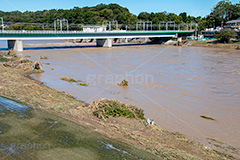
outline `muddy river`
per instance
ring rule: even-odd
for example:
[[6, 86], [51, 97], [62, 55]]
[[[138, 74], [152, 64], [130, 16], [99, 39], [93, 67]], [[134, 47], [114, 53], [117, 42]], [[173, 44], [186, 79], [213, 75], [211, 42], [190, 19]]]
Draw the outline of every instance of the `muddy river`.
[[[27, 50], [19, 54], [24, 57], [29, 55], [31, 60], [39, 60], [39, 56], [45, 56], [49, 59], [43, 60], [45, 73], [33, 75], [34, 78], [45, 83], [49, 87], [69, 93], [78, 99], [89, 103], [93, 100], [105, 98], [113, 99], [117, 99], [127, 103], [135, 105], [143, 109], [147, 118], [153, 119], [157, 124], [167, 130], [181, 133], [192, 139], [202, 142], [206, 144], [211, 144], [210, 139], [220, 143], [225, 143], [236, 148], [240, 148], [240, 51], [227, 49], [196, 48], [192, 47], [176, 47], [153, 45], [148, 45], [144, 46], [130, 46], [107, 48], [98, 48], [92, 47], [69, 49], [53, 49]], [[81, 81], [89, 85], [87, 87], [63, 81], [59, 79], [66, 76]], [[129, 87], [119, 87], [116, 83], [125, 78], [129, 80]]]

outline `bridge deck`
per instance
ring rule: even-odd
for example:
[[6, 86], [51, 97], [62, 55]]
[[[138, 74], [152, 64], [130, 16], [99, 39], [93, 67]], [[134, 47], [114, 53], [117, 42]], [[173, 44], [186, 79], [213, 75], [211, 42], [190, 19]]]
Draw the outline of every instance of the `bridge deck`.
[[52, 31], [8, 31], [0, 32], [0, 40], [28, 40], [53, 39], [90, 39], [95, 38], [99, 39], [110, 38], [134, 38], [161, 37], [173, 37], [177, 34], [193, 34], [194, 32], [193, 30], [185, 31], [178, 30], [174, 30], [172, 31], [121, 31], [117, 32], [117, 31], [96, 32], [86, 32], [72, 31], [64, 32], [56, 31], [58, 32]]

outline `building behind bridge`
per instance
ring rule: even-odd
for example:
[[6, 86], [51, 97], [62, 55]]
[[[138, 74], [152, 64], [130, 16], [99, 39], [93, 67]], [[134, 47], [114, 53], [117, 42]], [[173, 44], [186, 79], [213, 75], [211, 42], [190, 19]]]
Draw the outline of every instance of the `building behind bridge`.
[[238, 19], [234, 20], [227, 21], [225, 26], [223, 27], [233, 29], [238, 29], [239, 31], [240, 27], [240, 16]]
[[83, 28], [83, 32], [102, 32], [106, 31], [107, 27], [104, 25], [84, 25]]

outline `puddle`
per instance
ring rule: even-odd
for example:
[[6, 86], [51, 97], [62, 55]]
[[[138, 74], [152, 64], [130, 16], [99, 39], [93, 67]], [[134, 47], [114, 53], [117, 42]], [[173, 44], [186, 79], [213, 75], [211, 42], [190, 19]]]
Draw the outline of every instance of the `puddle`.
[[5, 115], [9, 113], [13, 113], [17, 114], [19, 118], [29, 118], [30, 116], [30, 114], [31, 108], [27, 106], [16, 102], [2, 97], [0, 97], [0, 116], [3, 115]]

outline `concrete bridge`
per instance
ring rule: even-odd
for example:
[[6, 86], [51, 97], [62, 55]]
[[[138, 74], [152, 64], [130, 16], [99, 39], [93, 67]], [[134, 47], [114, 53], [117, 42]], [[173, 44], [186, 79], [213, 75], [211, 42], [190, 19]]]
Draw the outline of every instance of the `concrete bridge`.
[[180, 30], [148, 31], [114, 31], [96, 32], [92, 32], [70, 31], [26, 31], [22, 30], [24, 31], [4, 31], [0, 32], [0, 40], [7, 40], [8, 42], [8, 49], [12, 49], [16, 51], [23, 51], [23, 45], [22, 41], [25, 40], [50, 40], [79, 39], [96, 39], [97, 41], [97, 46], [104, 47], [112, 47], [112, 39], [117, 38], [140, 38], [169, 37], [169, 38], [174, 37], [179, 38], [183, 36], [189, 36], [194, 34], [194, 30]]

